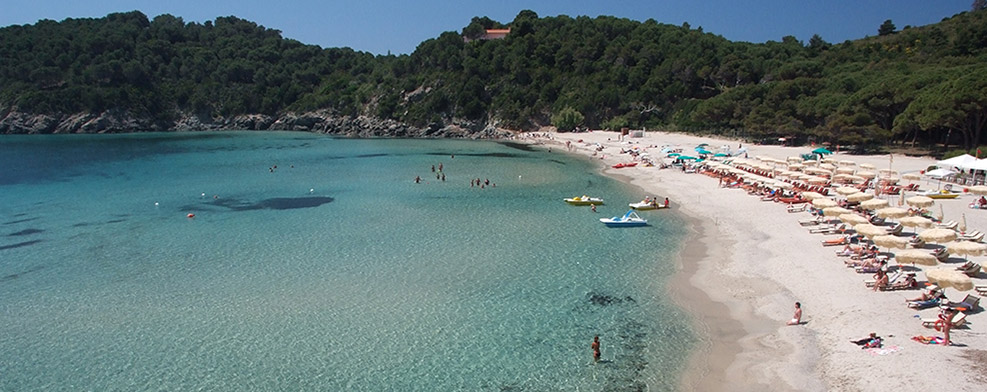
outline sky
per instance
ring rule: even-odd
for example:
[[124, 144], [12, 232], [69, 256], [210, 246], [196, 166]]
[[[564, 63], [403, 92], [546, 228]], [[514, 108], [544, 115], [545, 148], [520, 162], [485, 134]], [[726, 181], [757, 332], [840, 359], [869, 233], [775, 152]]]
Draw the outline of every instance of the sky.
[[98, 18], [114, 12], [141, 11], [150, 19], [163, 13], [183, 18], [187, 22], [203, 22], [224, 16], [235, 16], [282, 32], [284, 37], [324, 47], [347, 47], [376, 54], [407, 54], [413, 52], [419, 43], [448, 31], [460, 32], [474, 16], [484, 16], [503, 23], [511, 22], [520, 10], [533, 10], [541, 17], [567, 15], [572, 17], [609, 15], [641, 21], [653, 19], [660, 23], [676, 25], [688, 22], [692, 28], [702, 27], [705, 32], [716, 34], [733, 41], [761, 42], [776, 41], [789, 34], [806, 43], [816, 33], [831, 44], [877, 35], [878, 26], [890, 18], [899, 30], [907, 25], [920, 26], [935, 23], [942, 19], [970, 9], [973, 0], [615, 0], [544, 0], [540, 1], [492, 0], [414, 0], [410, 1], [358, 0], [157, 0], [153, 1], [141, 0], [3, 0], [0, 26], [31, 24], [43, 19], [59, 21], [69, 18]]

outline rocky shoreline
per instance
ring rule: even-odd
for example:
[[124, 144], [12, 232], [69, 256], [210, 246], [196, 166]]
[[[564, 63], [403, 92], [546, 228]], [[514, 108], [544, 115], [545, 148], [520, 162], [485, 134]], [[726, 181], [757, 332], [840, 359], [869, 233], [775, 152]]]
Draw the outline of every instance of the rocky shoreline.
[[99, 113], [52, 114], [38, 114], [21, 112], [10, 108], [0, 108], [0, 134], [74, 134], [215, 131], [228, 130], [276, 130], [316, 132], [351, 137], [446, 138], [490, 139], [510, 137], [514, 133], [489, 124], [464, 121], [455, 121], [447, 123], [433, 123], [426, 127], [416, 127], [393, 120], [362, 116], [353, 117], [336, 115], [326, 110], [301, 113], [284, 113], [277, 116], [258, 114], [239, 115], [228, 117], [215, 117], [182, 112], [174, 121], [163, 121], [135, 115], [124, 110], [110, 110]]

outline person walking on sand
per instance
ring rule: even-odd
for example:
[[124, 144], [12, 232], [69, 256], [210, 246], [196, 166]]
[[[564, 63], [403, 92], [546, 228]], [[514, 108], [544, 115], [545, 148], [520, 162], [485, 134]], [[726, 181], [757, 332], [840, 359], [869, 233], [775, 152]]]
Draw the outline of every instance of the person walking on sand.
[[592, 342], [591, 347], [593, 351], [593, 356], [594, 362], [599, 362], [601, 355], [599, 337], [598, 335], [594, 337], [594, 341]]
[[801, 323], [802, 311], [801, 307], [800, 302], [796, 302], [795, 305], [795, 311], [793, 317], [787, 324], [788, 325], [798, 325]]

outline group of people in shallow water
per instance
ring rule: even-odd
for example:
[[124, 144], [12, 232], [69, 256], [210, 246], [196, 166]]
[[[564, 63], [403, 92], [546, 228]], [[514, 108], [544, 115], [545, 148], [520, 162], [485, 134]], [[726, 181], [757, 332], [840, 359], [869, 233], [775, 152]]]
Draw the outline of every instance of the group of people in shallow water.
[[[438, 170], [436, 170], [436, 166], [434, 165], [431, 166], [431, 172], [435, 173], [436, 179], [444, 182], [446, 179], [445, 173], [443, 171], [443, 164], [440, 162], [438, 165]], [[416, 184], [423, 181], [420, 176], [416, 176], [414, 180]]]
[[482, 189], [489, 186], [490, 187], [496, 187], [496, 183], [491, 183], [489, 179], [486, 179], [482, 181], [481, 181], [480, 177], [475, 179], [471, 179], [471, 187], [479, 187]]

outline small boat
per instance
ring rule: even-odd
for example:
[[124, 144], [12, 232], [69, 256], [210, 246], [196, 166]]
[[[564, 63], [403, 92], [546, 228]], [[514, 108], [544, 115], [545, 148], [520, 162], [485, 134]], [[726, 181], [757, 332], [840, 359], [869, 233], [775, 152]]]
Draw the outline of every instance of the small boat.
[[574, 205], [584, 206], [587, 205], [603, 205], [605, 201], [601, 198], [589, 197], [584, 195], [580, 197], [568, 198], [564, 199], [565, 202]]
[[626, 227], [647, 226], [647, 221], [636, 214], [634, 210], [630, 210], [622, 216], [609, 218], [600, 218], [600, 221], [608, 227]]
[[633, 167], [635, 166], [639, 163], [635, 162], [632, 162], [628, 163], [619, 163], [611, 167], [615, 168], [620, 169], [618, 168]]
[[636, 203], [630, 203], [629, 207], [636, 210], [652, 210], [665, 208], [669, 207], [665, 204], [658, 204], [657, 200], [650, 201], [646, 200]]
[[931, 190], [924, 192], [917, 193], [917, 195], [925, 196], [934, 199], [954, 199], [961, 195], [961, 193], [956, 193], [944, 189], [936, 191]]

